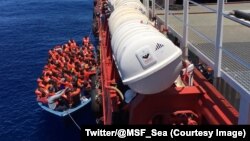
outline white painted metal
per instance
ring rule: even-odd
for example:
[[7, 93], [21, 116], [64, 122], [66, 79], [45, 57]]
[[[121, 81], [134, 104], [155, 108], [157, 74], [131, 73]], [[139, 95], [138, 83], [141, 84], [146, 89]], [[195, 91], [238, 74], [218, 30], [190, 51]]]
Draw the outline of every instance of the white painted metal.
[[[221, 51], [222, 44], [223, 20], [223, 16], [229, 16], [223, 13], [224, 6], [224, 0], [223, 1], [219, 0], [217, 2], [218, 5], [217, 10], [215, 10], [205, 5], [200, 4], [196, 2], [194, 2], [190, 0], [193, 4], [197, 5], [208, 11], [217, 12], [218, 10], [217, 21], [217, 35], [216, 42], [212, 43], [216, 45], [216, 53], [217, 59], [215, 60], [211, 60], [194, 46], [194, 45], [188, 42], [189, 41], [182, 38], [186, 38], [184, 36], [185, 33], [181, 35], [181, 34], [173, 29], [168, 23], [169, 23], [168, 16], [170, 13], [167, 7], [169, 7], [169, 3], [168, 0], [165, 0], [165, 17], [164, 22], [165, 20], [165, 25], [168, 26], [170, 31], [183, 41], [186, 41], [189, 45], [189, 49], [193, 52], [207, 64], [214, 67], [217, 66], [217, 72], [216, 76], [218, 77], [220, 76], [233, 88], [241, 95], [240, 105], [239, 114], [240, 112], [238, 124], [250, 124], [250, 94], [248, 90], [247, 90], [233, 78], [231, 78], [233, 77], [227, 73], [229, 72], [225, 72], [220, 69], [221, 61]], [[187, 12], [183, 14], [187, 16]], [[239, 62], [238, 58], [235, 60]], [[188, 9], [187, 9], [183, 11], [188, 11]], [[184, 25], [188, 26], [188, 23]], [[200, 33], [196, 35], [200, 36]], [[189, 20], [185, 20], [183, 21], [187, 21]]]
[[[173, 44], [173, 43], [157, 30], [148, 22], [148, 23], [141, 22], [141, 20], [147, 20], [144, 15], [139, 12], [139, 15], [137, 10], [132, 8], [128, 9], [130, 12], [124, 11], [126, 5], [117, 7], [111, 15], [109, 21], [110, 32], [112, 36], [111, 45], [112, 45], [113, 57], [114, 59], [123, 83], [127, 85], [134, 91], [141, 94], [153, 94], [158, 93], [166, 89], [172, 85], [180, 73], [182, 65], [181, 57], [182, 53], [180, 49]], [[132, 12], [133, 10], [136, 12]]]
[[214, 73], [215, 77], [221, 77], [221, 68], [222, 54], [223, 32], [223, 18], [224, 4], [224, 0], [219, 0], [217, 4], [217, 22], [216, 26], [217, 24], [216, 30], [217, 30], [216, 34], [215, 51], [215, 59], [214, 61], [216, 62], [214, 68]]
[[169, 10], [169, 0], [165, 0], [165, 7], [164, 16], [165, 26], [168, 30], [169, 23], [168, 25], [169, 18], [168, 20]]
[[239, 119], [238, 124], [250, 124], [250, 105], [249, 100], [247, 100], [243, 98], [241, 98], [240, 103], [239, 115]]
[[250, 114], [249, 107], [246, 106], [249, 106], [250, 102], [250, 93], [248, 91], [238, 84], [238, 82], [233, 79], [235, 78], [233, 78], [228, 74], [226, 72], [222, 71], [221, 74], [222, 78], [232, 87], [239, 93], [241, 97], [240, 100], [239, 119], [238, 123], [241, 124], [250, 124]]
[[[149, 0], [146, 0], [146, 10], [149, 11]], [[149, 13], [148, 11], [147, 17], [149, 17]]]
[[209, 66], [214, 66], [214, 62], [209, 58], [205, 55], [192, 44], [189, 43], [189, 49], [200, 58], [203, 62]]
[[110, 18], [109, 19], [109, 25], [110, 33], [113, 34], [114, 32], [117, 28], [117, 27], [126, 22], [132, 20], [136, 20], [137, 22], [146, 21], [149, 19], [146, 16], [139, 13], [132, 9], [131, 8], [132, 12], [126, 11], [121, 11], [118, 13], [111, 14]]
[[114, 6], [114, 9], [116, 9], [122, 6], [130, 7], [136, 9], [142, 13], [143, 14], [148, 15], [148, 11], [144, 5], [138, 0], [125, 0], [127, 1], [121, 0], [117, 0], [113, 6]]
[[184, 3], [183, 7], [184, 5], [184, 12], [183, 10], [184, 16], [183, 31], [183, 38], [181, 46], [182, 45], [183, 54], [183, 58], [186, 59], [188, 58], [188, 46], [187, 48], [188, 40], [188, 28], [189, 18], [188, 20], [189, 12], [189, 2], [188, 0], [184, 0], [183, 5]]
[[155, 0], [152, 0], [152, 17], [155, 17]]

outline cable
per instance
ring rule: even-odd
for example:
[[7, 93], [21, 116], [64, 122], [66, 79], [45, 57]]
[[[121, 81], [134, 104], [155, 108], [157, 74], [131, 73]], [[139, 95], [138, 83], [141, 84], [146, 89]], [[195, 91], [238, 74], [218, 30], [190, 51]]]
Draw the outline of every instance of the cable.
[[124, 97], [121, 91], [117, 88], [113, 86], [106, 86], [106, 88], [115, 90], [119, 95], [123, 102], [124, 98]]
[[80, 131], [81, 131], [81, 128], [76, 122], [73, 118], [70, 113], [69, 114], [67, 110], [67, 112], [68, 114], [71, 119]]

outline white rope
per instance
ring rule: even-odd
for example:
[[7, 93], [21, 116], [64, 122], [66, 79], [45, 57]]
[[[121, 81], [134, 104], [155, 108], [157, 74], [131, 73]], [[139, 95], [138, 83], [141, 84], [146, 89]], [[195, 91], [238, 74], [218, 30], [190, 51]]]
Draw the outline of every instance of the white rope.
[[81, 129], [81, 128], [76, 122], [73, 118], [70, 113], [69, 114], [67, 110], [67, 112], [68, 114], [71, 119], [80, 131]]
[[123, 99], [124, 101], [124, 97], [121, 91], [117, 88], [113, 86], [106, 86], [106, 88], [115, 90], [119, 95], [122, 101]]
[[93, 28], [91, 28], [88, 36], [90, 40], [91, 43], [92, 38], [91, 40], [92, 29]]

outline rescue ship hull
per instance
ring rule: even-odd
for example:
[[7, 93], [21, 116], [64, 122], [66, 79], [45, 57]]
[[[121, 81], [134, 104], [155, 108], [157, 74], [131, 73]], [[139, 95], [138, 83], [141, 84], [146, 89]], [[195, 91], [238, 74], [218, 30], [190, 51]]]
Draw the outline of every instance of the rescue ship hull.
[[[99, 93], [94, 101], [99, 101], [96, 104], [103, 108], [100, 112], [99, 120], [103, 125], [119, 124], [160, 124], [183, 125], [192, 125], [209, 124], [216, 125], [220, 124], [227, 125], [237, 124], [239, 113], [205, 77], [187, 60], [183, 59], [179, 77], [168, 88], [163, 91], [152, 94], [140, 93], [140, 91], [132, 93], [127, 93], [129, 88], [124, 89], [122, 88], [128, 86], [122, 82], [123, 78], [121, 74], [124, 70], [119, 63], [117, 68], [117, 63], [113, 56], [114, 52], [114, 48], [116, 44], [112, 45], [112, 39], [116, 38], [110, 32], [114, 32], [110, 28], [116, 29], [128, 21], [131, 16], [127, 16], [123, 22], [118, 24], [113, 24], [118, 27], [110, 27], [112, 13], [122, 5], [120, 9], [121, 9], [125, 6], [130, 6], [130, 9], [136, 9], [135, 15], [138, 15], [138, 13], [147, 14], [147, 12], [143, 11], [144, 7], [140, 5], [138, 0], [125, 1], [119, 0], [95, 0], [94, 3], [95, 6], [94, 19], [97, 31], [96, 33], [100, 41], [100, 67], [101, 71], [99, 81], [101, 85], [98, 89]], [[133, 22], [137, 22], [137, 24], [147, 24], [152, 22], [146, 20], [146, 21], [131, 18]], [[142, 36], [132, 41], [133, 32], [128, 38], [129, 43], [136, 43], [141, 38], [145, 38]], [[136, 62], [136, 56], [134, 61], [130, 58], [130, 62]], [[132, 49], [136, 50], [140, 46], [136, 46]], [[127, 34], [125, 29], [122, 36]], [[124, 19], [116, 16], [121, 21]], [[135, 7], [136, 3], [138, 3], [139, 7]], [[122, 40], [119, 40], [120, 44], [123, 44]], [[167, 70], [166, 75], [172, 72], [168, 71]], [[157, 33], [152, 33], [152, 37]], [[129, 66], [129, 62], [124, 65]], [[145, 31], [138, 30], [140, 33]], [[122, 13], [121, 16], [122, 16], [127, 13]], [[121, 52], [123, 56], [126, 53]], [[134, 54], [132, 50], [130, 54]], [[128, 69], [135, 69], [129, 67]], [[157, 73], [156, 71], [151, 74]], [[116, 23], [118, 20], [114, 20]], [[144, 68], [145, 71], [148, 68]], [[117, 89], [113, 89], [114, 86]], [[129, 91], [134, 88], [132, 87]], [[159, 49], [159, 44], [157, 50]]]

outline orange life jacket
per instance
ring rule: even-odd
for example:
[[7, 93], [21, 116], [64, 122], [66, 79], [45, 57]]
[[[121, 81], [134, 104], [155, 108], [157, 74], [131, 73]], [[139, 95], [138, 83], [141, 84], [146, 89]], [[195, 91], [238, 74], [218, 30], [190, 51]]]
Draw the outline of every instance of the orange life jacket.
[[80, 88], [77, 88], [76, 90], [70, 93], [70, 96], [73, 97], [80, 94]]
[[88, 71], [84, 70], [84, 74], [85, 80], [88, 80], [90, 75], [97, 73], [95, 72], [97, 71]]
[[89, 41], [89, 37], [85, 38], [83, 38], [83, 41], [84, 45], [88, 45]]
[[84, 80], [82, 80], [79, 78], [78, 77], [77, 84], [80, 86], [82, 86], [84, 82]]
[[50, 77], [57, 82], [61, 81], [57, 78], [58, 77], [53, 76]]
[[39, 84], [38, 82], [38, 87], [41, 88], [45, 88], [45, 86], [41, 81]]
[[42, 96], [42, 92], [41, 92], [37, 89], [36, 88], [35, 93], [37, 96]]
[[48, 102], [47, 98], [45, 97], [37, 97], [37, 101], [43, 103], [43, 104], [47, 104]]
[[73, 87], [72, 83], [68, 82], [65, 82], [65, 87], [67, 87], [71, 89], [73, 88]]
[[73, 78], [71, 77], [73, 76], [70, 76], [66, 74], [65, 73], [66, 80], [70, 82], [71, 82]]
[[48, 83], [50, 79], [50, 77], [45, 76], [44, 79], [44, 81]]
[[59, 74], [61, 72], [56, 69], [52, 69], [52, 73], [53, 72], [57, 74]]
[[42, 79], [38, 78], [37, 81], [39, 83], [43, 81]]
[[49, 66], [48, 66], [50, 70], [55, 69], [57, 67], [53, 64], [49, 64]]

